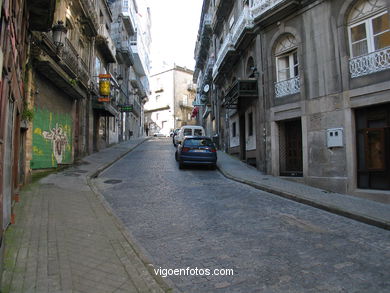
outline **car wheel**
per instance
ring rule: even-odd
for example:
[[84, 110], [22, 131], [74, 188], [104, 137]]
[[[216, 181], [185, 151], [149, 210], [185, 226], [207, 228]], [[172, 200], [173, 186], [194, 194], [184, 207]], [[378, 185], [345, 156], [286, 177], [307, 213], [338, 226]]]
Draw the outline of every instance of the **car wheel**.
[[176, 151], [175, 154], [175, 160], [178, 161], [178, 155]]
[[179, 162], [179, 169], [184, 169], [184, 164], [181, 162]]
[[217, 168], [216, 164], [212, 164], [211, 166], [210, 164], [210, 169], [212, 170], [216, 170]]

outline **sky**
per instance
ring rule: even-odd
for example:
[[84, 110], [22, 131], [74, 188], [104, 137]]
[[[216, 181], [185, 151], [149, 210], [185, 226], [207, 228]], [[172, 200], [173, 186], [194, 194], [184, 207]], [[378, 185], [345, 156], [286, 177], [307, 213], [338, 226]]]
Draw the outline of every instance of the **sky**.
[[175, 64], [181, 66], [186, 67], [193, 70], [195, 65], [194, 55], [194, 51], [199, 25], [202, 4], [204, 0], [147, 0], [148, 4], [151, 10], [152, 32], [152, 47], [151, 49], [152, 73], [158, 71], [164, 61], [169, 65]]

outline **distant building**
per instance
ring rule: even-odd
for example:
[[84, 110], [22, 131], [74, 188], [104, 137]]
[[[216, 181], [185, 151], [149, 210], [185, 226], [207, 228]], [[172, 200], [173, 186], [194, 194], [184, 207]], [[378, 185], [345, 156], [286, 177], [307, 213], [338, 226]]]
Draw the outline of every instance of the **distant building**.
[[[390, 87], [390, 37], [389, 16], [390, 2], [385, 0], [307, 1], [258, 1], [204, 0], [195, 52], [196, 66], [194, 76], [202, 103], [198, 116], [213, 135], [218, 133], [221, 148], [233, 155], [267, 173], [288, 178], [337, 192], [347, 193], [381, 201], [390, 202]], [[211, 104], [211, 115], [203, 115]]]
[[162, 133], [166, 135], [169, 135], [171, 131], [182, 126], [196, 123], [195, 119], [191, 117], [193, 109], [193, 104], [195, 96], [195, 84], [193, 84], [193, 71], [186, 68], [175, 65], [174, 66], [156, 74], [152, 74], [150, 78], [152, 92], [148, 101], [145, 105], [145, 125], [149, 130], [149, 134], [152, 135], [155, 133]]

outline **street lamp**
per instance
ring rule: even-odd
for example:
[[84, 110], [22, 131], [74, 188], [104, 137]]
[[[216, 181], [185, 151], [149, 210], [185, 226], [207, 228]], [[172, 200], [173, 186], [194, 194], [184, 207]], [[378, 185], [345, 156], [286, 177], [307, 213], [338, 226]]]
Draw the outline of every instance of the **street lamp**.
[[65, 43], [66, 33], [67, 35], [67, 29], [64, 25], [63, 21], [59, 20], [61, 21], [56, 22], [58, 23], [52, 27], [53, 38], [54, 44], [58, 47], [63, 47]]

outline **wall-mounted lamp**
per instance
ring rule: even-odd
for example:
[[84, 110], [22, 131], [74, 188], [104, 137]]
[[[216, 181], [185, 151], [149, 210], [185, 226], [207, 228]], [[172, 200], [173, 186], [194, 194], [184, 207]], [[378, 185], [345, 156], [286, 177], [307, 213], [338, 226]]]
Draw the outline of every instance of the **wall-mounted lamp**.
[[249, 76], [249, 78], [257, 78], [255, 79], [259, 78], [260, 73], [258, 72], [256, 67], [251, 67], [252, 72]]
[[63, 21], [59, 20], [61, 21], [56, 22], [58, 23], [52, 27], [53, 39], [54, 43], [57, 47], [61, 47], [64, 46], [65, 42], [66, 35], [67, 33], [67, 29], [64, 25]]

